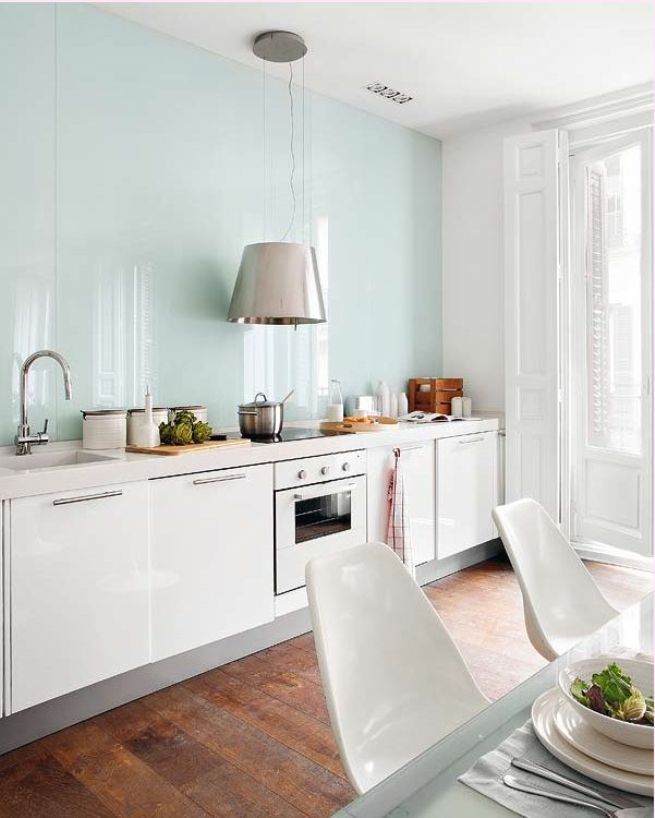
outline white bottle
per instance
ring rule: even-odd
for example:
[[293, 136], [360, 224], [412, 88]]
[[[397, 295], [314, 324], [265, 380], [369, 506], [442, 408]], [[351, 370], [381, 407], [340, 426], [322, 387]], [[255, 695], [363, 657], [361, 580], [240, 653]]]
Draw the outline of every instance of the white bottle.
[[136, 428], [134, 435], [134, 445], [141, 447], [152, 448], [160, 445], [159, 429], [153, 418], [152, 405], [152, 397], [148, 384], [146, 387], [143, 418]]
[[390, 405], [389, 416], [393, 418], [397, 418], [399, 413], [398, 404], [398, 397], [396, 393], [390, 393]]
[[340, 381], [333, 379], [331, 383], [328, 406], [327, 407], [327, 418], [329, 422], [342, 422], [344, 416], [343, 403], [343, 399], [340, 386]]
[[453, 397], [451, 400], [451, 417], [461, 418], [463, 414], [463, 406], [462, 397]]
[[376, 390], [376, 396], [377, 410], [381, 416], [389, 416], [390, 408], [390, 399], [389, 388], [385, 381], [380, 381]]
[[402, 392], [398, 394], [398, 416], [403, 417], [409, 413], [408, 400], [406, 393]]

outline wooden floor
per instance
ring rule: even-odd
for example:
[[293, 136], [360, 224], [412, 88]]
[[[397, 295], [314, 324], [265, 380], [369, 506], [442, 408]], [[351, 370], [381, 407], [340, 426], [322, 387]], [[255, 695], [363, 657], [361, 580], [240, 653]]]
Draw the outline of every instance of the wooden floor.
[[[15, 818], [75, 818], [85, 816], [168, 816], [179, 818], [211, 815], [245, 818], [292, 818], [329, 816], [355, 796], [344, 775], [329, 725], [310, 633], [149, 696], [0, 757], [0, 815]], [[526, 639], [520, 593], [508, 563], [498, 558], [434, 583], [424, 589], [464, 654], [483, 692], [495, 700], [545, 664]], [[641, 572], [597, 564], [587, 565], [613, 605], [623, 608], [651, 590], [652, 576]]]

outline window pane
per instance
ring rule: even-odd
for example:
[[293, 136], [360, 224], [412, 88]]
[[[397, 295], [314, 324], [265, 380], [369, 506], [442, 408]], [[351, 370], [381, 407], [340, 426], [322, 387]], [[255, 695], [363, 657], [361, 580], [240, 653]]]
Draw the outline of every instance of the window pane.
[[641, 249], [642, 227], [641, 198], [641, 152], [639, 146], [634, 146], [603, 160], [589, 164], [586, 169], [586, 249], [587, 305], [587, 443], [592, 446], [639, 454], [641, 450], [641, 392], [642, 388], [641, 335]]

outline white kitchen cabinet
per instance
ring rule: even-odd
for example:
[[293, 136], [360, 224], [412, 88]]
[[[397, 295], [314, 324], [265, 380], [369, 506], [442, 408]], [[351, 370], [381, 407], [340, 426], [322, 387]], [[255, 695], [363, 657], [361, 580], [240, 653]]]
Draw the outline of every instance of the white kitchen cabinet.
[[497, 432], [488, 432], [438, 439], [437, 444], [437, 514], [438, 520], [437, 555], [440, 560], [497, 537], [491, 514], [493, 508], [497, 502]]
[[[415, 565], [435, 559], [436, 518], [435, 461], [435, 441], [429, 440], [399, 446], [404, 469], [406, 498]], [[367, 501], [368, 541], [386, 541], [388, 515], [387, 492], [389, 477], [394, 465], [393, 446], [370, 448], [367, 454]]]
[[35, 496], [10, 501], [10, 559], [6, 569], [10, 574], [11, 692], [10, 712], [16, 712], [147, 663], [149, 658], [147, 552], [147, 482], [136, 482], [123, 485]]
[[273, 522], [273, 470], [270, 464], [185, 475], [151, 481], [152, 655], [153, 662], [272, 621], [274, 617], [273, 563], [274, 557]]

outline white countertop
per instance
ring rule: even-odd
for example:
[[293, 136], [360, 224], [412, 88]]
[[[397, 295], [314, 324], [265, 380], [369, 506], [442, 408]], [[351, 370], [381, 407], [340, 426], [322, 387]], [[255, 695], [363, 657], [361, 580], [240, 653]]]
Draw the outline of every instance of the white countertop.
[[[250, 446], [221, 448], [194, 453], [186, 453], [175, 456], [150, 455], [127, 453], [122, 450], [98, 452], [113, 455], [107, 462], [96, 462], [28, 471], [16, 471], [0, 467], [0, 500], [47, 493], [102, 486], [196, 472], [224, 469], [382, 446], [404, 445], [419, 441], [499, 430], [500, 426], [498, 417], [486, 417], [482, 420], [424, 424], [399, 423], [384, 431], [331, 436], [271, 444], [253, 442]], [[63, 451], [81, 447], [80, 441], [45, 444], [44, 451]], [[297, 421], [290, 425], [306, 428], [317, 427], [318, 421]], [[14, 455], [14, 446], [0, 447], [0, 457]]]

